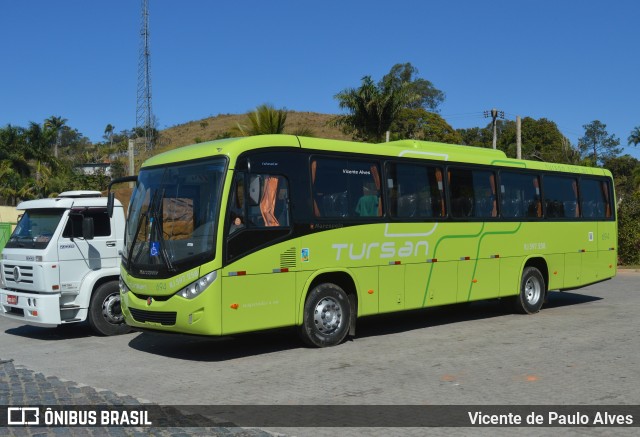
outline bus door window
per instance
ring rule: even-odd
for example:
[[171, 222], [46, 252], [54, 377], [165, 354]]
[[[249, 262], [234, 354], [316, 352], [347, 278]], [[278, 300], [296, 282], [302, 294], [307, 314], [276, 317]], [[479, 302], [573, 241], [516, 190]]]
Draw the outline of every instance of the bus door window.
[[267, 175], [251, 175], [249, 185], [249, 198], [248, 219], [251, 225], [255, 227], [276, 227], [289, 226], [288, 201], [288, 184], [286, 179], [281, 176]]
[[230, 197], [229, 206], [229, 235], [239, 231], [245, 227], [246, 220], [245, 213], [245, 206], [244, 195], [245, 191], [244, 187], [245, 181], [244, 182], [245, 174], [240, 172], [235, 174]]

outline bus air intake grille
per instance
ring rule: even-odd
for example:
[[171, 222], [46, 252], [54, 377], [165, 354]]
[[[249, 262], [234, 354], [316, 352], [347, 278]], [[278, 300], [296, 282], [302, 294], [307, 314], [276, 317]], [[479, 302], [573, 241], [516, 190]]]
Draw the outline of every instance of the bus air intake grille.
[[296, 248], [292, 247], [284, 252], [280, 256], [280, 268], [296, 268]]
[[154, 312], [130, 308], [131, 314], [136, 321], [142, 323], [150, 322], [155, 323], [160, 323], [161, 325], [168, 326], [175, 325], [176, 321], [176, 312]]

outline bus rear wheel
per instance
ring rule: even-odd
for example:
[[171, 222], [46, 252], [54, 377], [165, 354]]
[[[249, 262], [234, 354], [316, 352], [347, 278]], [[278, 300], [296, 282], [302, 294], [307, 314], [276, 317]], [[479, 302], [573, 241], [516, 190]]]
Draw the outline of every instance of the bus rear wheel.
[[123, 334], [130, 332], [131, 328], [125, 324], [120, 304], [120, 295], [118, 282], [112, 281], [101, 285], [94, 291], [90, 302], [88, 318], [90, 325], [94, 332], [100, 335], [109, 336]]
[[538, 269], [534, 267], [526, 267], [523, 272], [520, 287], [520, 291], [514, 301], [515, 311], [524, 314], [533, 314], [539, 312], [544, 302], [546, 291], [545, 281], [542, 275]]
[[329, 283], [322, 283], [313, 288], [307, 297], [304, 309], [303, 323], [300, 329], [301, 338], [309, 345], [317, 347], [333, 346], [342, 342], [348, 333], [351, 319], [351, 308], [349, 298], [342, 288], [335, 284]]

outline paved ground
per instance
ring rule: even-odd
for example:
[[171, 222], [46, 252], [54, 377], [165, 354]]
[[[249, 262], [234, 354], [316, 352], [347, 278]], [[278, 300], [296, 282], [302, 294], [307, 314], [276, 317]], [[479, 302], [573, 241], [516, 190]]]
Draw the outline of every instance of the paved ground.
[[[167, 406], [184, 405], [274, 404], [279, 405], [394, 405], [439, 404], [480, 405], [591, 404], [640, 405], [640, 341], [638, 317], [640, 310], [640, 273], [623, 271], [615, 279], [568, 293], [553, 293], [545, 310], [533, 316], [505, 314], [497, 303], [490, 302], [375, 317], [359, 320], [357, 339], [330, 349], [307, 349], [290, 330], [217, 339], [135, 333], [113, 338], [94, 337], [86, 326], [65, 327], [53, 330], [17, 325], [0, 319], [0, 359], [7, 362], [0, 364], [0, 403], [14, 405], [23, 402], [121, 405], [149, 402]], [[204, 428], [155, 428], [150, 431], [159, 435], [216, 434], [266, 435], [261, 431], [217, 426]], [[149, 429], [88, 428], [71, 430], [79, 435], [136, 435]], [[421, 429], [351, 429], [347, 430], [351, 435], [367, 434], [386, 435], [425, 434]], [[632, 429], [608, 428], [562, 429], [565, 435], [619, 435]], [[300, 435], [335, 434], [337, 429], [266, 428], [270, 432]], [[479, 429], [457, 428], [455, 434], [511, 435], [515, 429]], [[0, 429], [0, 434], [35, 435], [37, 430]], [[549, 428], [525, 429], [526, 435], [548, 435]], [[446, 429], [429, 429], [431, 435], [449, 434]]]

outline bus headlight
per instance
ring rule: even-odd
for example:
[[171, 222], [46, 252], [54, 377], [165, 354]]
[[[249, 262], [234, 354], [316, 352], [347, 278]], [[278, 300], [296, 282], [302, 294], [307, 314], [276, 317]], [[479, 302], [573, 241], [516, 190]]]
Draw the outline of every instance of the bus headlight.
[[176, 294], [184, 298], [189, 299], [193, 299], [201, 293], [210, 285], [216, 280], [217, 276], [217, 270], [202, 277], [178, 291]]
[[125, 294], [130, 291], [130, 289], [126, 284], [123, 279], [121, 275], [119, 278], [119, 287], [121, 294]]

